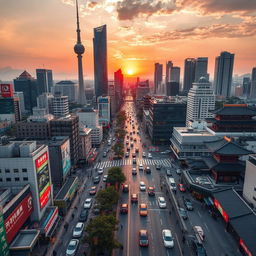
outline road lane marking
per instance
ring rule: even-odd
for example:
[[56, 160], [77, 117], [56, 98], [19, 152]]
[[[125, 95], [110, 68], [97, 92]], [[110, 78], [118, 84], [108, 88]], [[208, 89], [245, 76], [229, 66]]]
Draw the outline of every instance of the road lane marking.
[[209, 231], [209, 229], [206, 223], [204, 223], [205, 226], [208, 231]]
[[175, 234], [178, 245], [180, 253], [180, 255], [183, 255], [181, 247], [176, 233]]
[[169, 250], [167, 250], [167, 255], [169, 256]]
[[162, 220], [160, 217], [160, 221], [161, 227], [163, 225]]
[[202, 216], [198, 210], [198, 214], [201, 219]]

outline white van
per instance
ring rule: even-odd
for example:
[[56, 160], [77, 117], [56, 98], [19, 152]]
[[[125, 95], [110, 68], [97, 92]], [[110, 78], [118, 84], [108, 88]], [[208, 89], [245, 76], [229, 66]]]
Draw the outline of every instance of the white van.
[[169, 178], [168, 181], [169, 179], [169, 183], [172, 190], [176, 190], [177, 188], [176, 189], [176, 184], [174, 178]]

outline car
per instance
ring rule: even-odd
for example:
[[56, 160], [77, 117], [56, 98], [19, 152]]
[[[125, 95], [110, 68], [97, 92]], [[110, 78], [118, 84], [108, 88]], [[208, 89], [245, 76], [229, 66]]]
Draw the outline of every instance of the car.
[[151, 159], [152, 159], [152, 154], [150, 153], [148, 153], [148, 158]]
[[155, 188], [153, 186], [149, 186], [148, 189], [148, 195], [151, 196], [155, 196]]
[[108, 175], [104, 175], [103, 178], [103, 182], [106, 182], [107, 180]]
[[120, 213], [123, 214], [127, 214], [128, 212], [128, 204], [122, 204], [120, 207]]
[[134, 151], [132, 154], [132, 157], [136, 157], [136, 153]]
[[185, 220], [188, 218], [187, 211], [183, 208], [179, 208], [179, 212], [182, 218]]
[[171, 190], [176, 191], [176, 184], [174, 178], [170, 178], [168, 179], [170, 186]]
[[161, 170], [161, 165], [157, 164], [159, 165], [156, 165], [156, 170]]
[[103, 152], [103, 157], [106, 157], [107, 156], [107, 152]]
[[104, 170], [102, 167], [98, 169], [98, 173], [99, 175], [103, 174]]
[[84, 228], [84, 223], [80, 222], [78, 222], [74, 228], [73, 231], [73, 237], [76, 238], [80, 238], [82, 235]]
[[127, 147], [127, 151], [130, 151], [130, 147]]
[[128, 158], [129, 156], [129, 152], [126, 152], [125, 157]]
[[97, 190], [96, 186], [92, 186], [89, 191], [90, 196], [91, 195], [95, 195], [97, 191]]
[[136, 153], [139, 153], [139, 149], [137, 147], [135, 150]]
[[148, 213], [147, 208], [147, 204], [143, 203], [141, 204], [140, 204], [139, 208], [139, 212], [140, 216], [147, 216]]
[[143, 247], [147, 247], [149, 246], [148, 231], [146, 230], [140, 230], [139, 233], [139, 246]]
[[200, 177], [196, 177], [195, 180], [196, 183], [202, 185], [211, 185], [212, 183], [208, 177], [206, 176], [198, 176]]
[[166, 248], [173, 248], [174, 246], [174, 240], [172, 235], [171, 230], [167, 229], [163, 229], [162, 232], [162, 234], [164, 245]]
[[140, 191], [145, 191], [146, 190], [146, 186], [144, 182], [142, 181], [141, 180], [139, 187], [140, 185]]
[[178, 185], [179, 189], [181, 192], [185, 192], [186, 190], [185, 186], [183, 185], [185, 184], [179, 183]]
[[[135, 144], [137, 141], [137, 139], [135, 137], [134, 140]], [[134, 133], [135, 135], [135, 130]]]
[[129, 185], [127, 184], [123, 184], [123, 189], [121, 190], [125, 193], [128, 193], [129, 191]]
[[181, 169], [177, 168], [176, 170], [176, 174], [179, 175], [181, 175], [182, 171], [181, 173]]
[[134, 193], [134, 194], [131, 195], [131, 202], [133, 203], [137, 203], [138, 201], [138, 195]]
[[145, 172], [148, 174], [152, 173], [151, 172], [150, 166], [149, 168], [148, 165], [145, 169]]
[[142, 154], [143, 159], [144, 158], [146, 157], [146, 153], [144, 151]]
[[144, 168], [142, 163], [140, 163], [139, 166], [139, 170], [142, 171], [143, 171]]
[[84, 209], [90, 209], [92, 205], [92, 198], [87, 198], [84, 203]]
[[136, 167], [133, 167], [132, 170], [132, 175], [137, 175], [137, 172]]
[[130, 140], [131, 141], [133, 141], [133, 137], [131, 135]]
[[133, 145], [135, 144], [131, 143], [131, 147], [135, 146]]
[[87, 221], [88, 215], [88, 210], [84, 209], [82, 209], [79, 216], [79, 221], [83, 221], [83, 222]]
[[132, 132], [130, 132], [130, 135], [132, 135]]
[[101, 177], [97, 176], [93, 178], [93, 182], [94, 184], [98, 184], [100, 182], [100, 178]]
[[93, 214], [95, 215], [99, 215], [100, 213], [100, 205], [96, 203], [95, 203], [93, 207]]
[[113, 142], [114, 141], [117, 139], [113, 138]]
[[184, 198], [184, 204], [187, 210], [192, 211], [193, 209], [193, 205], [190, 199], [186, 198]]
[[139, 131], [137, 131], [137, 135], [139, 135]]
[[130, 144], [129, 143], [128, 139], [127, 141], [126, 139], [126, 145]]
[[78, 249], [79, 244], [79, 240], [77, 239], [71, 239], [66, 250], [66, 256], [74, 256], [76, 253]]
[[203, 239], [204, 241], [205, 236], [204, 232], [201, 226], [194, 226], [193, 229], [196, 235], [197, 234], [203, 242]]
[[158, 202], [159, 208], [166, 208], [166, 201], [164, 197], [158, 197]]
[[127, 135], [127, 139], [129, 139], [129, 135]]
[[136, 164], [136, 158], [133, 158], [132, 163], [135, 164]]
[[206, 250], [205, 249], [202, 243], [202, 242], [198, 236], [199, 235], [195, 235], [191, 240], [191, 237], [189, 243], [192, 248], [195, 252], [197, 256], [207, 256]]
[[166, 175], [168, 176], [172, 176], [172, 173], [170, 169], [166, 169]]

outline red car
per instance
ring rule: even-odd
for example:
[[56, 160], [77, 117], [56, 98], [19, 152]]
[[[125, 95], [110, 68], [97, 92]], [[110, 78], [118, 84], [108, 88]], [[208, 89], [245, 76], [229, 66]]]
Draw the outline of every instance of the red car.
[[137, 203], [138, 201], [138, 195], [136, 194], [132, 194], [131, 197], [131, 202], [133, 203]]
[[92, 186], [90, 189], [89, 194], [91, 195], [95, 195], [97, 191], [97, 190], [96, 186]]
[[185, 184], [180, 184], [182, 183], [178, 184], [179, 189], [181, 192], [185, 192], [186, 190], [185, 186], [183, 185]]
[[155, 196], [155, 188], [153, 186], [149, 186], [148, 189], [148, 195], [151, 196]]
[[128, 212], [128, 204], [122, 204], [120, 208], [120, 213], [123, 214], [127, 214]]

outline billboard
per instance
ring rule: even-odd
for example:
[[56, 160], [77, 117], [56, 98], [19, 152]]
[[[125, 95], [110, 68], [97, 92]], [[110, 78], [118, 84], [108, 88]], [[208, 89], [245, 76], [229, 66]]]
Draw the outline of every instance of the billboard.
[[70, 150], [70, 143], [68, 139], [64, 144], [61, 145], [62, 164], [63, 172], [64, 177], [68, 171], [69, 171], [71, 167]]
[[15, 208], [8, 217], [4, 220], [7, 238], [7, 242], [10, 243], [18, 232], [22, 226], [31, 214], [33, 210], [32, 198], [32, 194], [30, 192]]
[[5, 228], [3, 215], [2, 211], [2, 207], [0, 205], [0, 255], [3, 256], [9, 256], [9, 251], [7, 242], [6, 237], [6, 232]]
[[56, 220], [58, 217], [58, 207], [55, 207], [53, 211], [51, 212], [50, 217], [44, 228], [45, 236], [49, 235], [48, 234], [48, 233], [54, 224]]
[[41, 209], [46, 205], [50, 198], [51, 188], [50, 184], [49, 169], [49, 165], [48, 152], [44, 152], [40, 157], [35, 160], [36, 169], [37, 177], [38, 190], [39, 196], [40, 205]]
[[2, 97], [9, 98], [9, 97], [13, 97], [13, 89], [11, 84], [0, 84], [0, 90]]
[[226, 222], [228, 222], [228, 215], [227, 214], [222, 207], [219, 202], [215, 199], [214, 200], [214, 204], [215, 206], [219, 211], [223, 217]]

